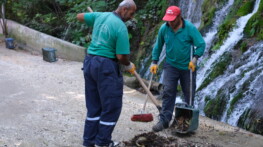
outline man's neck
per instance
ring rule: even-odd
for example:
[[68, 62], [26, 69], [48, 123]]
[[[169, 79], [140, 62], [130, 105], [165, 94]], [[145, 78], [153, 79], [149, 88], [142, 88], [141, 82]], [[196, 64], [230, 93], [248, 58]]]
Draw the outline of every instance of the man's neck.
[[173, 27], [174, 32], [178, 31], [181, 27], [182, 29], [183, 23], [181, 18], [180, 23], [180, 24], [174, 28]]
[[113, 11], [113, 13], [123, 21], [124, 21], [121, 17], [120, 12], [117, 10]]

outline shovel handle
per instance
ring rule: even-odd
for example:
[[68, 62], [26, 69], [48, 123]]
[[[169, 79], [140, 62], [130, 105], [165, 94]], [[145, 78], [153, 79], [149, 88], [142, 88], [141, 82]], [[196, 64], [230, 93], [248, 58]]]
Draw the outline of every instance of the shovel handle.
[[[152, 73], [150, 78], [150, 82], [149, 82], [147, 90], [148, 89], [149, 89], [149, 91], [152, 83], [153, 75], [153, 73]], [[146, 99], [143, 106], [143, 111], [145, 111], [146, 104], [148, 100], [148, 94], [146, 94]]]
[[156, 106], [158, 109], [159, 110], [161, 106], [160, 106], [158, 102], [154, 97], [150, 91], [146, 86], [144, 82], [143, 82], [141, 78], [135, 70], [134, 74], [137, 79], [143, 88], [147, 93], [149, 97]]
[[93, 12], [93, 11], [89, 5], [87, 8], [87, 9], [89, 12]]
[[[192, 102], [193, 103], [192, 101], [193, 97], [192, 93], [193, 95], [193, 72], [190, 68], [190, 100], [189, 105], [192, 106], [193, 106]], [[193, 57], [193, 51], [194, 47], [191, 47], [190, 56], [190, 63], [192, 61]]]

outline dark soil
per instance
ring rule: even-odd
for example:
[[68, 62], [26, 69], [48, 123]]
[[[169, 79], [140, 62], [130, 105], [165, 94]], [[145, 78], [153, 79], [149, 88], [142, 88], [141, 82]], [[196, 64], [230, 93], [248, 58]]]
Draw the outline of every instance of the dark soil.
[[129, 141], [124, 141], [124, 146], [129, 147], [219, 147], [219, 146], [212, 144], [207, 143], [205, 144], [183, 140], [179, 138], [175, 137], [167, 137], [161, 136], [153, 132], [147, 132], [149, 133], [145, 133], [137, 135], [132, 139]]

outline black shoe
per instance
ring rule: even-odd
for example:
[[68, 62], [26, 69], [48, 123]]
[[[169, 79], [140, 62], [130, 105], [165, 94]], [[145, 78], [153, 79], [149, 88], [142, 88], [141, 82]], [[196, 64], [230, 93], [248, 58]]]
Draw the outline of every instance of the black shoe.
[[83, 142], [83, 146], [88, 147], [95, 147], [95, 145], [89, 145], [85, 142]]
[[168, 124], [162, 123], [164, 122], [159, 121], [157, 124], [152, 127], [152, 129], [154, 132], [158, 132], [163, 130], [164, 129], [168, 128]]

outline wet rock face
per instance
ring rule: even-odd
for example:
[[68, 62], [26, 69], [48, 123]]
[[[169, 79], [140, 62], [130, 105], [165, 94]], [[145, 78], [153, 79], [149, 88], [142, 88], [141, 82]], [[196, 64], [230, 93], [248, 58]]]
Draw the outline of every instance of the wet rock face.
[[[229, 96], [226, 91], [228, 91], [228, 89], [221, 88], [217, 94], [215, 98], [208, 101], [205, 107], [204, 112], [206, 116], [215, 120], [220, 120], [223, 114], [226, 107], [227, 102], [229, 98]], [[229, 86], [224, 86], [227, 87]]]
[[263, 98], [256, 103], [256, 105], [250, 109], [248, 109], [243, 113], [238, 122], [238, 127], [240, 127], [252, 132], [255, 133], [263, 135], [263, 106], [262, 108]]

